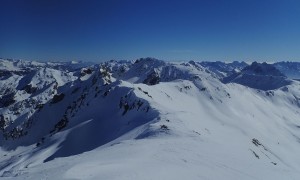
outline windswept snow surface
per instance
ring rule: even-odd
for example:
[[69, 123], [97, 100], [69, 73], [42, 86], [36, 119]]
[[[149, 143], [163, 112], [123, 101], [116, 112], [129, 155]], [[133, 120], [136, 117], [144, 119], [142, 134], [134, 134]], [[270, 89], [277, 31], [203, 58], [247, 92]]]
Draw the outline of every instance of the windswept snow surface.
[[[226, 179], [265, 180], [300, 179], [300, 82], [292, 80], [265, 64], [254, 64], [241, 68], [239, 63], [233, 63], [240, 66], [233, 68], [230, 64], [229, 69], [221, 76], [198, 62], [172, 63], [145, 57], [135, 62], [125, 61], [111, 61], [95, 65], [90, 65], [71, 71], [53, 66], [39, 66], [23, 73], [9, 73], [1, 80], [0, 99], [0, 126], [1, 130], [0, 143], [0, 179], [138, 179], [198, 179], [205, 180]], [[258, 83], [261, 79], [268, 78], [264, 83], [278, 82], [276, 78], [269, 79], [270, 76], [283, 77], [289, 84], [280, 84], [270, 89], [263, 89], [269, 85], [253, 87], [252, 78], [248, 83], [245, 74], [255, 77]], [[232, 80], [224, 83], [223, 78], [236, 79], [238, 76], [243, 79], [242, 84]], [[20, 66], [30, 66], [26, 64], [10, 65], [11, 71], [15, 71]], [[257, 73], [257, 66], [263, 70]], [[266, 71], [270, 67], [274, 72]], [[233, 73], [226, 74], [235, 69]]]

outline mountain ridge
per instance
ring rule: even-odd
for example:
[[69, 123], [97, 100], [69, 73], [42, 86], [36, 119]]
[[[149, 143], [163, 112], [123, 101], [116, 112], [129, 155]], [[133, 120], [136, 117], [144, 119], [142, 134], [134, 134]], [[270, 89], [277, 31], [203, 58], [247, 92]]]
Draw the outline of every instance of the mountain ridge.
[[[200, 177], [210, 179], [222, 178], [227, 179], [259, 179], [263, 178], [281, 179], [285, 177], [298, 178], [300, 165], [297, 150], [300, 146], [298, 141], [300, 137], [299, 126], [300, 82], [292, 80], [272, 65], [256, 63], [244, 67], [244, 63], [234, 63], [221, 66], [221, 61], [216, 64], [191, 61], [187, 62], [167, 62], [151, 58], [142, 58], [136, 61], [109, 61], [98, 64], [86, 65], [77, 64], [78, 69], [66, 66], [49, 66], [41, 64], [35, 66], [30, 63], [21, 64], [17, 62], [16, 67], [10, 67], [12, 71], [26, 69], [31, 69], [25, 74], [11, 73], [1, 80], [0, 103], [4, 104], [0, 109], [0, 158], [0, 176], [5, 177], [13, 177], [17, 179], [64, 178], [96, 179], [103, 176], [109, 179], [135, 179], [148, 178], [179, 179], [184, 178], [196, 179]], [[246, 84], [231, 80], [225, 83], [224, 78], [237, 77], [248, 73], [255, 78], [267, 78], [269, 87], [280, 77], [289, 82], [273, 88], [252, 87], [251, 79]], [[117, 173], [110, 173], [118, 168]], [[275, 78], [269, 79], [270, 75]], [[215, 174], [216, 169], [220, 172]], [[247, 76], [242, 80], [247, 80]]]

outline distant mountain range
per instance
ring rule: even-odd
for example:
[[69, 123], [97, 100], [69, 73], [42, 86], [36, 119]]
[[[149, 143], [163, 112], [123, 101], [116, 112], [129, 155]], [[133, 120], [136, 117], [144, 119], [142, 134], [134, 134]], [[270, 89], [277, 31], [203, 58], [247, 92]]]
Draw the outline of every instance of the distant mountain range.
[[4, 59], [0, 59], [0, 174], [1, 178], [27, 179], [176, 179], [300, 179], [300, 159], [299, 155], [300, 143], [300, 81], [300, 62], [279, 62], [271, 64], [254, 62], [250, 64], [243, 62], [168, 62], [151, 58], [142, 58], [135, 61], [110, 61], [98, 63], [72, 62], [41, 62]]

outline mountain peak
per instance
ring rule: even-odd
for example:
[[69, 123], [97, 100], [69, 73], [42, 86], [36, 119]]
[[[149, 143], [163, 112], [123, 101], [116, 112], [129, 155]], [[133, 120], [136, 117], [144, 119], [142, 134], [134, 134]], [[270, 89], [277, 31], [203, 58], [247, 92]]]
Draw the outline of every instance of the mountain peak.
[[275, 67], [271, 64], [267, 64], [266, 62], [260, 63], [259, 63], [255, 61], [250, 65], [245, 67], [241, 72], [246, 74], [259, 75], [280, 76], [286, 76], [282, 73]]
[[241, 72], [236, 72], [233, 74], [229, 76], [224, 78], [223, 81], [225, 83], [235, 83], [243, 85], [249, 87], [262, 90], [271, 90], [275, 89], [291, 84], [291, 80], [287, 79], [287, 77], [276, 68], [272, 65], [265, 62], [262, 63], [254, 62], [251, 65], [247, 66], [240, 71]]

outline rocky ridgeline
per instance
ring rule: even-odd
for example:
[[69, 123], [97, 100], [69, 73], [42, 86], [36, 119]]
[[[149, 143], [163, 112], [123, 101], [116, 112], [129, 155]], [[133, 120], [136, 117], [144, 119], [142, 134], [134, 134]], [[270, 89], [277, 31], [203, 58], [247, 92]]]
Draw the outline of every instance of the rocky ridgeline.
[[[261, 90], [265, 90], [266, 96], [275, 96], [271, 88], [278, 88], [292, 83], [287, 77], [274, 66], [264, 63], [253, 63], [249, 66], [242, 62], [225, 63], [219, 62], [199, 62], [191, 61], [184, 63], [171, 63], [150, 58], [142, 58], [135, 61], [110, 61], [95, 65], [84, 66], [84, 64], [70, 64], [66, 63], [60, 64], [34, 63], [18, 61], [14, 62], [16, 65], [13, 70], [5, 69], [0, 70], [1, 85], [0, 92], [0, 129], [5, 140], [16, 139], [25, 136], [36, 121], [39, 121], [40, 114], [44, 108], [62, 107], [65, 110], [59, 118], [53, 120], [54, 126], [48, 128], [51, 135], [61, 131], [66, 128], [71, 120], [78, 115], [78, 113], [89, 107], [90, 102], [102, 98], [108, 98], [109, 94], [118, 86], [117, 82], [121, 80], [134, 84], [142, 83], [151, 86], [164, 82], [176, 81], [180, 79], [190, 81], [201, 92], [212, 100], [216, 99], [222, 103], [222, 97], [232, 98], [226, 90], [218, 87], [219, 79], [224, 83], [237, 83]], [[128, 93], [120, 98], [119, 103], [115, 105], [120, 109], [122, 116], [126, 116], [127, 112], [139, 111], [148, 112], [151, 108], [146, 100], [134, 96], [132, 91], [128, 91]], [[258, 76], [269, 83], [268, 89], [263, 86], [257, 86]], [[194, 89], [192, 85], [187, 85], [179, 88], [180, 93]], [[141, 92], [147, 97], [152, 98], [151, 94], [140, 87], [136, 90]], [[210, 86], [205, 81], [217, 81], [216, 86]], [[218, 92], [218, 97], [213, 97], [211, 92]], [[10, 61], [6, 61], [2, 60], [3, 62], [10, 63]]]

